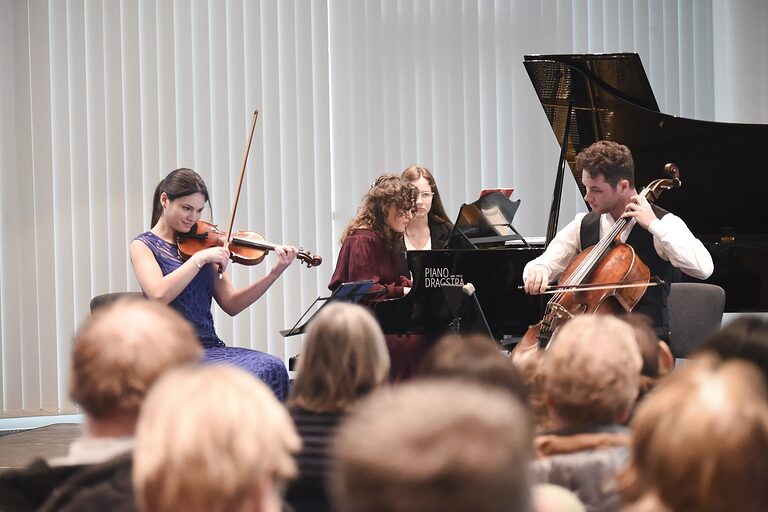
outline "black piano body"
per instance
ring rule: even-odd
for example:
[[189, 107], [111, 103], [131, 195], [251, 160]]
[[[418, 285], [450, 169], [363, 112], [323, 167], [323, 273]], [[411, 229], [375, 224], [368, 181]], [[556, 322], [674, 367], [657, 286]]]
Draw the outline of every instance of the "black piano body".
[[524, 64], [552, 128], [579, 188], [584, 192], [579, 175], [573, 171], [576, 154], [598, 140], [612, 140], [630, 147], [635, 161], [636, 184], [639, 188], [660, 176], [664, 165], [669, 162], [677, 164], [681, 172], [682, 188], [664, 193], [658, 201], [659, 206], [681, 217], [712, 254], [716, 272], [707, 280], [726, 289], [726, 312], [745, 312], [768, 311], [768, 234], [768, 216], [764, 212], [764, 194], [768, 187], [768, 177], [762, 149], [768, 141], [768, 125], [711, 122], [684, 118], [661, 113], [638, 55], [629, 53], [618, 54], [525, 55]]
[[[402, 298], [380, 301], [373, 304], [374, 312], [385, 333], [406, 334], [411, 333], [420, 334], [435, 338], [452, 330], [454, 313], [448, 305], [443, 289], [444, 285], [460, 286], [470, 283], [474, 286], [476, 295], [494, 339], [506, 344], [517, 341], [525, 332], [530, 324], [538, 322], [541, 318], [543, 305], [540, 297], [530, 297], [517, 288], [522, 284], [522, 271], [525, 264], [542, 253], [544, 248], [508, 247], [479, 249], [448, 249], [424, 251], [408, 251], [407, 263], [412, 275], [414, 284], [412, 290]], [[480, 331], [477, 315], [465, 301], [465, 306], [458, 312], [461, 318], [460, 333]]]

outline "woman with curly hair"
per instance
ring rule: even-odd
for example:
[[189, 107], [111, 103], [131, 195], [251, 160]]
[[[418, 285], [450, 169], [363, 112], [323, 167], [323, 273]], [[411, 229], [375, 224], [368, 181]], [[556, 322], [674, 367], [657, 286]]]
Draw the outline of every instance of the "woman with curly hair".
[[[403, 234], [415, 211], [418, 189], [394, 174], [381, 175], [364, 196], [356, 214], [344, 231], [340, 240], [342, 245], [334, 273], [329, 284], [329, 290], [336, 290], [342, 283], [355, 281], [370, 280], [374, 282], [367, 303], [371, 304], [379, 300], [399, 298], [409, 292], [412, 282], [406, 276], [407, 271], [403, 255], [405, 250]], [[386, 335], [392, 364], [390, 374], [391, 380], [401, 380], [409, 376], [412, 370], [428, 347], [427, 340], [419, 336], [406, 336]]]

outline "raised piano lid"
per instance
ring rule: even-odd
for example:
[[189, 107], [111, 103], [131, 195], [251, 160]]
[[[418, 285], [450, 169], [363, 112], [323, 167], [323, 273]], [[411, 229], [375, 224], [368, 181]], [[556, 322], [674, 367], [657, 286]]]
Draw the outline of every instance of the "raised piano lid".
[[764, 194], [768, 187], [763, 154], [768, 143], [768, 125], [724, 123], [688, 119], [661, 113], [638, 55], [631, 53], [588, 55], [527, 55], [524, 63], [557, 140], [562, 145], [569, 104], [573, 109], [566, 149], [566, 158], [579, 188], [584, 191], [579, 175], [573, 172], [575, 155], [597, 140], [608, 139], [627, 145], [634, 156], [637, 189], [660, 176], [665, 163], [675, 162], [681, 170], [682, 188], [664, 193], [658, 201], [659, 205], [684, 219], [694, 234], [705, 243], [715, 259], [716, 273], [708, 280], [725, 287], [727, 295], [726, 311], [768, 311], [768, 270], [763, 270], [768, 252], [768, 216], [764, 212]]

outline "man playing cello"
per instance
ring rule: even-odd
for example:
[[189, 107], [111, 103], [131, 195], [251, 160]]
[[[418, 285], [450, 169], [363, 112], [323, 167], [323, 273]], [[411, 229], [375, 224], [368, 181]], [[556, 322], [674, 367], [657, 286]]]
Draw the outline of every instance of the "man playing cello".
[[524, 269], [523, 276], [526, 292], [530, 294], [544, 293], [551, 281], [557, 279], [575, 256], [584, 249], [597, 243], [620, 217], [629, 218], [629, 224], [621, 235], [621, 241], [631, 246], [642, 261], [649, 267], [651, 275], [660, 277], [665, 284], [648, 288], [633, 310], [651, 317], [656, 335], [668, 342], [670, 337], [667, 310], [667, 299], [675, 268], [695, 278], [705, 279], [712, 274], [714, 265], [711, 256], [704, 246], [691, 232], [682, 219], [652, 204], [635, 190], [634, 165], [630, 151], [626, 146], [610, 141], [597, 141], [576, 156], [576, 170], [581, 172], [582, 182], [586, 189], [585, 199], [592, 211], [586, 214], [581, 213], [554, 237], [544, 254], [528, 263]]

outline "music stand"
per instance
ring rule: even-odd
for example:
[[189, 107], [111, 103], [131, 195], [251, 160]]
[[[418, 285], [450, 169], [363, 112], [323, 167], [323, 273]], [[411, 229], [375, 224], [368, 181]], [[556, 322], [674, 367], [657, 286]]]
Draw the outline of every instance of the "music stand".
[[[309, 307], [304, 312], [290, 329], [285, 329], [278, 332], [284, 337], [292, 336], [304, 333], [307, 326], [314, 316], [324, 307], [330, 303], [335, 302], [341, 302], [358, 303], [363, 297], [367, 295], [369, 299], [374, 298], [383, 292], [376, 294], [369, 291], [375, 282], [369, 280], [342, 283], [331, 295], [326, 297], [317, 297]], [[320, 300], [325, 302], [303, 324], [299, 325], [304, 318]]]
[[459, 336], [463, 333], [480, 333], [486, 335], [492, 339], [495, 339], [489, 326], [481, 306], [475, 294], [475, 287], [470, 283], [463, 285], [442, 285], [441, 289], [443, 293], [447, 304], [453, 316], [453, 320], [450, 324], [454, 333]]
[[472, 204], [462, 204], [456, 221], [446, 244], [446, 248], [460, 248], [477, 249], [480, 245], [487, 244], [500, 245], [512, 240], [518, 240], [528, 247], [529, 245], [523, 236], [512, 226], [512, 221], [520, 204], [520, 200], [512, 201], [504, 194], [499, 191], [484, 195]]

